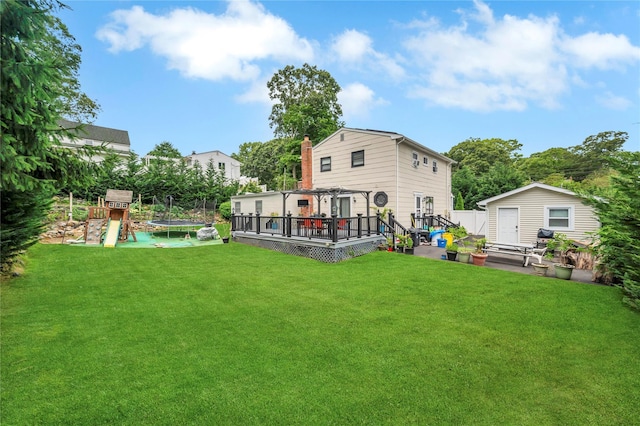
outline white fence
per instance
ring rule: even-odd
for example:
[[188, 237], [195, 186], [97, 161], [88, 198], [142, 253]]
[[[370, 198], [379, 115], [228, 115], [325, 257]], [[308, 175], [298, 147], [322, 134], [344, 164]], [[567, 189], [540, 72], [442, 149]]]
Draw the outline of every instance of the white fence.
[[451, 221], [455, 223], [460, 223], [460, 225], [464, 226], [468, 233], [474, 235], [486, 235], [486, 211], [466, 210], [452, 210]]

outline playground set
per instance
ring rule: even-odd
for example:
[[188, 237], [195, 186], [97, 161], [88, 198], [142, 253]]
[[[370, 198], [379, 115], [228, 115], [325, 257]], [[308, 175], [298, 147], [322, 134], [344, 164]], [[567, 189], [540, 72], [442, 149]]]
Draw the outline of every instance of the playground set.
[[[85, 226], [84, 242], [88, 245], [98, 245], [102, 243], [104, 247], [110, 248], [114, 248], [118, 242], [123, 242], [128, 240], [130, 234], [134, 242], [138, 242], [129, 216], [129, 208], [132, 202], [133, 195], [133, 191], [117, 190], [108, 189], [104, 201], [104, 205], [96, 207], [89, 207], [88, 217]], [[106, 223], [106, 231], [104, 234], [104, 241], [102, 241], [103, 232], [102, 229]]]
[[[165, 197], [164, 205], [159, 204], [154, 196], [153, 217], [146, 222], [145, 231], [136, 234], [130, 214], [130, 208], [133, 198], [133, 191], [108, 189], [104, 199], [100, 199], [97, 207], [89, 207], [84, 232], [84, 244], [94, 246], [101, 245], [107, 248], [114, 248], [118, 243], [131, 242], [141, 243], [136, 245], [126, 244], [121, 247], [183, 247], [207, 244], [207, 237], [200, 241], [195, 238], [199, 233], [191, 232], [198, 228], [213, 228], [213, 222], [206, 223], [206, 201], [196, 206], [195, 210], [202, 209], [195, 213], [194, 217], [187, 219], [178, 218], [173, 214], [174, 208], [172, 195]], [[212, 233], [202, 229], [204, 235], [212, 235], [213, 240], [220, 240], [215, 228]], [[158, 232], [158, 228], [166, 229], [166, 238]], [[215, 213], [215, 202], [211, 211]], [[148, 233], [147, 226], [151, 229]]]

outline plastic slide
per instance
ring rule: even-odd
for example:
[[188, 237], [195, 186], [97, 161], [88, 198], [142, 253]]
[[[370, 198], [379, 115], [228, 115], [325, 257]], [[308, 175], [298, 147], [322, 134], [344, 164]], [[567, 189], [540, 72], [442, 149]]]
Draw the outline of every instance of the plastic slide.
[[105, 247], [114, 248], [117, 243], [119, 237], [121, 225], [121, 220], [112, 220], [110, 219], [108, 224], [103, 246]]

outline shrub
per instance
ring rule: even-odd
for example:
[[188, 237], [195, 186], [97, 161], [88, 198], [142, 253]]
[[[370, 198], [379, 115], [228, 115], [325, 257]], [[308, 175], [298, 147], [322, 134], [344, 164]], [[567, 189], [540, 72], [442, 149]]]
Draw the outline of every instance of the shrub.
[[229, 220], [231, 219], [231, 204], [230, 200], [225, 202], [221, 203], [218, 209], [220, 214], [224, 219]]
[[596, 236], [598, 240], [594, 250], [600, 261], [599, 267], [604, 274], [609, 276], [613, 283], [620, 286], [624, 294], [624, 301], [635, 309], [640, 310], [640, 268], [638, 268], [638, 254], [640, 250], [640, 152], [626, 152], [611, 160], [612, 166], [619, 174], [612, 177], [612, 191], [606, 200], [585, 195], [585, 201], [593, 206], [600, 222], [601, 226]]

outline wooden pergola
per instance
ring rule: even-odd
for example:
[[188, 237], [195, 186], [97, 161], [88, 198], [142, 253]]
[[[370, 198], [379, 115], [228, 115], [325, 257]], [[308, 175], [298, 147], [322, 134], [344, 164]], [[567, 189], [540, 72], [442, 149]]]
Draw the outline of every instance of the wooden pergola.
[[317, 210], [316, 215], [321, 217], [321, 199], [329, 196], [331, 201], [329, 215], [337, 215], [338, 208], [337, 205], [337, 200], [340, 195], [355, 195], [359, 194], [364, 197], [366, 204], [366, 211], [369, 212], [370, 208], [370, 194], [372, 191], [357, 190], [341, 188], [318, 188], [316, 189], [302, 189], [286, 191], [281, 191], [283, 198], [283, 206], [282, 217], [286, 216], [286, 202], [289, 196], [294, 194], [299, 195], [309, 195], [314, 196], [317, 201]]

